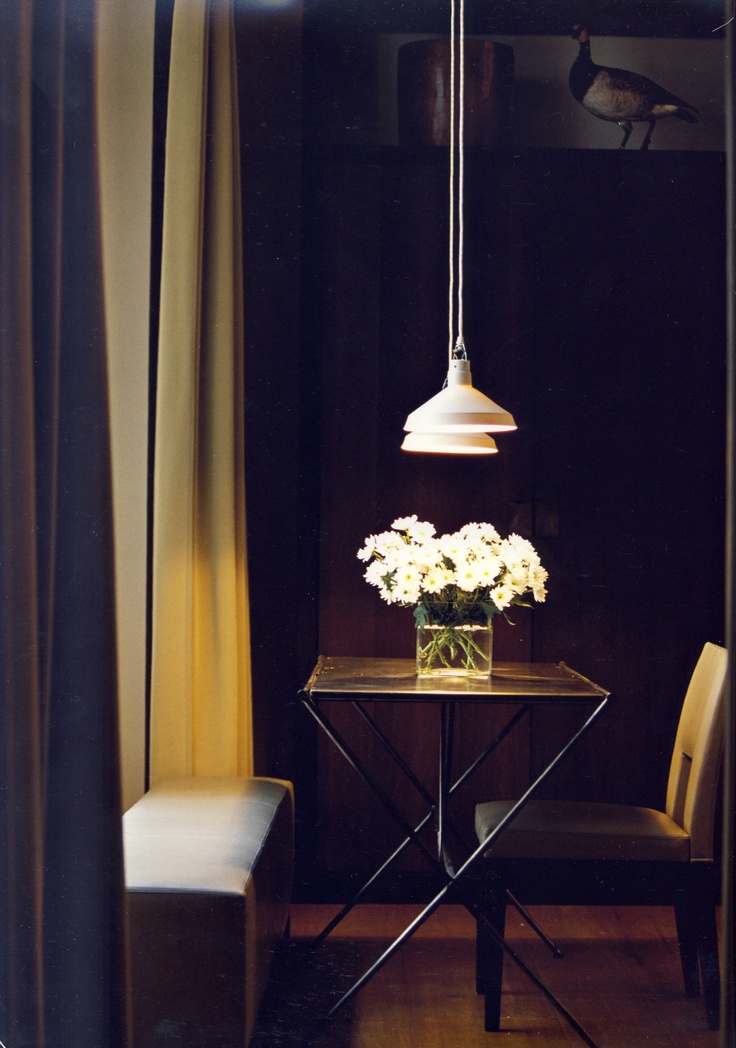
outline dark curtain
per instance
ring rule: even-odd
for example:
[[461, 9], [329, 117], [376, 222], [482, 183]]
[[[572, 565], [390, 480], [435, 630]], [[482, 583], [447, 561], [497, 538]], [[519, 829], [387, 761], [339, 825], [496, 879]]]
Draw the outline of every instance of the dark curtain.
[[0, 11], [0, 811], [0, 1040], [9, 1048], [110, 1048], [127, 1043], [122, 858], [118, 757], [111, 488], [94, 103], [95, 0], [3, 0]]

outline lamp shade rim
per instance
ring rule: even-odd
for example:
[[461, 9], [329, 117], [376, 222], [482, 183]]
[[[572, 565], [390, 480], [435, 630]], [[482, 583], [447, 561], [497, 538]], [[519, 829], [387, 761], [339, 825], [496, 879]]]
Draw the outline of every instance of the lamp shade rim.
[[443, 454], [455, 454], [484, 455], [495, 454], [498, 450], [495, 441], [485, 433], [469, 433], [419, 432], [415, 431], [407, 433], [402, 445], [402, 450], [416, 452]]
[[415, 421], [412, 425], [409, 418], [404, 428], [406, 432], [427, 433], [466, 434], [500, 432], [509, 432], [517, 428], [512, 416], [507, 413], [495, 415], [470, 415], [465, 412], [441, 416], [434, 421], [432, 419]]

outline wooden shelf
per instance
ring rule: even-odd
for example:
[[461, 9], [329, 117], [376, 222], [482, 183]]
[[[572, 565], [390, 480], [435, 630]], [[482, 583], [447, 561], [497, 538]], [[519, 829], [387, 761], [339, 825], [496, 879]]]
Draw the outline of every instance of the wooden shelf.
[[[305, 16], [308, 23], [328, 21], [334, 29], [364, 33], [449, 34], [449, 0], [405, 0], [400, 4], [390, 0], [323, 0], [305, 0]], [[723, 22], [722, 0], [703, 0], [663, 5], [661, 0], [639, 0], [633, 18], [631, 0], [610, 0], [606, 4], [596, 3], [589, 15], [598, 33], [607, 35], [653, 37], [698, 37], [713, 38], [715, 29]], [[580, 18], [580, 0], [537, 0], [523, 5], [517, 0], [495, 0], [494, 4], [467, 3], [467, 33], [481, 35], [564, 35]]]

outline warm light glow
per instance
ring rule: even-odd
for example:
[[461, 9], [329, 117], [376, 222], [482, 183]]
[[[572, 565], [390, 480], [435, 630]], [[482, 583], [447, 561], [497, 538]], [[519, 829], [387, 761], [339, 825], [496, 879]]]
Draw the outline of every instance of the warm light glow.
[[483, 433], [411, 432], [406, 435], [401, 450], [416, 452], [447, 454], [488, 455], [497, 453], [497, 446], [492, 438]]

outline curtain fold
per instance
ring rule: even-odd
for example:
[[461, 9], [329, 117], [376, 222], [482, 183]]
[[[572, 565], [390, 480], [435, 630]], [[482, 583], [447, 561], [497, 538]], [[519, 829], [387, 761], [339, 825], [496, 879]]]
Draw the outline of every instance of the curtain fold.
[[[43, 835], [41, 767], [41, 709], [36, 532], [36, 511], [33, 485], [25, 479], [34, 475], [33, 328], [31, 281], [31, 144], [28, 132], [31, 122], [31, 9], [16, 4], [5, 8], [0, 16], [0, 96], [2, 103], [0, 181], [0, 448], [0, 666], [0, 834], [6, 842], [0, 868], [0, 927], [3, 931], [3, 947], [0, 956], [0, 1030], [7, 1032], [15, 1023], [29, 1040], [43, 1044], [43, 955], [37, 944], [42, 937]], [[14, 118], [4, 112], [12, 98], [15, 109]]]
[[4, 0], [0, 13], [0, 657], [0, 914], [0, 1040], [9, 1046], [95, 1048], [127, 1044], [122, 843], [118, 760], [112, 515], [94, 103], [94, 52], [96, 0]]
[[168, 93], [155, 432], [153, 511], [153, 575], [150, 782], [177, 775], [247, 775], [253, 772], [249, 626], [245, 526], [242, 239], [238, 108], [233, 7], [230, 0], [177, 0], [173, 16]]

